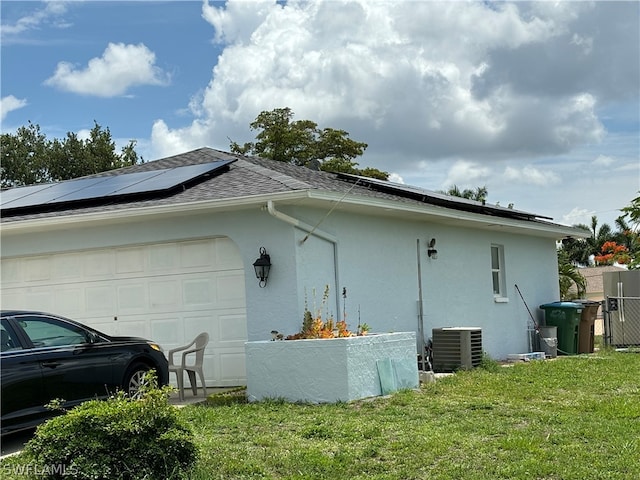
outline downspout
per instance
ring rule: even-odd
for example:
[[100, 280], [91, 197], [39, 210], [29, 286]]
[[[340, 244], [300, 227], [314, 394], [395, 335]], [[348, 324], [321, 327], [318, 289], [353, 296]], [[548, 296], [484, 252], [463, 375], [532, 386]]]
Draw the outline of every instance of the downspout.
[[[266, 204], [266, 211], [272, 216], [301, 230], [306, 231], [309, 235], [313, 235], [331, 243], [333, 246], [334, 273], [335, 277], [334, 279], [336, 287], [334, 292], [336, 307], [336, 318], [339, 319], [343, 318], [340, 312], [340, 288], [338, 262], [338, 240], [335, 236], [321, 230], [284, 213], [276, 210], [273, 200], [268, 200]], [[300, 241], [301, 246], [309, 236]]]

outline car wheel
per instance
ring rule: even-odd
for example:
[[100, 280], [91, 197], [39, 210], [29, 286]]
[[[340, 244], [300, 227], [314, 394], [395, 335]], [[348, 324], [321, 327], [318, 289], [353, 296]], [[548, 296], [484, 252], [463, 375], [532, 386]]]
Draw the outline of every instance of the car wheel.
[[130, 397], [135, 398], [139, 396], [141, 387], [145, 384], [144, 379], [145, 375], [150, 369], [147, 365], [140, 363], [131, 366], [125, 376], [122, 387], [123, 391]]

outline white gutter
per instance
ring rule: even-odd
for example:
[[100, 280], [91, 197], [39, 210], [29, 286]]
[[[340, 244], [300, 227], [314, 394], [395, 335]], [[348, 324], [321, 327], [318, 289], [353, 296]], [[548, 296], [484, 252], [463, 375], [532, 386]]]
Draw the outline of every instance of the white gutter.
[[[268, 200], [266, 204], [265, 208], [270, 215], [279, 220], [291, 225], [308, 233], [331, 243], [333, 247], [333, 251], [335, 291], [334, 293], [337, 313], [336, 318], [340, 319], [344, 317], [340, 313], [340, 292], [338, 250], [338, 240], [335, 236], [310, 225], [302, 221], [277, 210], [276, 209], [273, 200]], [[298, 243], [303, 246], [305, 238]]]

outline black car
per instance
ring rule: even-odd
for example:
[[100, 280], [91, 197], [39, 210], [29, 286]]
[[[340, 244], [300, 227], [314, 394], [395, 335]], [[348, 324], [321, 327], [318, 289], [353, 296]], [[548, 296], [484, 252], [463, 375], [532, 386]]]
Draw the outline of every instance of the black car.
[[97, 398], [106, 398], [118, 390], [122, 390], [131, 395], [136, 393], [146, 372], [152, 369], [156, 371], [159, 385], [168, 384], [168, 363], [159, 345], [145, 339], [132, 337], [113, 337], [69, 319], [47, 313], [27, 311], [3, 311], [0, 318], [1, 351], [0, 357], [1, 407], [1, 435], [35, 426], [54, 414], [46, 405], [53, 399], [63, 399], [63, 408], [70, 408], [84, 401]]

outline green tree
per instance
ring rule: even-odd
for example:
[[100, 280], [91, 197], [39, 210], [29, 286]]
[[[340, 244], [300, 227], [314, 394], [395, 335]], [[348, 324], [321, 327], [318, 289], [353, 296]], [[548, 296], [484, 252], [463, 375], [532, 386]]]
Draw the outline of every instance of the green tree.
[[[558, 257], [558, 266], [559, 280], [560, 298], [563, 300], [569, 300], [573, 298], [584, 298], [586, 291], [586, 279], [578, 270], [576, 266], [572, 262], [567, 252], [560, 248], [557, 253]], [[575, 286], [576, 294], [571, 295], [572, 286]]]
[[583, 239], [568, 239], [563, 242], [562, 248], [567, 254], [571, 262], [578, 265], [589, 265], [590, 256], [600, 254], [603, 243], [616, 239], [611, 227], [607, 224], [598, 225], [598, 220], [596, 216], [592, 216], [591, 221], [591, 225], [579, 224], [573, 226], [591, 233], [590, 237]]
[[631, 260], [626, 266], [630, 269], [640, 269], [640, 195], [631, 201], [630, 205], [620, 210], [625, 213], [616, 220], [616, 224], [620, 232], [617, 241], [621, 244], [627, 247]]
[[95, 122], [88, 139], [82, 140], [74, 133], [68, 132], [64, 139], [48, 140], [40, 130], [40, 126], [29, 122], [28, 126], [19, 127], [15, 134], [1, 134], [0, 143], [2, 150], [2, 163], [0, 180], [2, 188], [66, 180], [135, 164], [144, 161], [135, 151], [136, 142], [132, 139], [118, 154], [109, 128], [104, 129]]
[[295, 165], [312, 167], [316, 166], [322, 170], [363, 175], [386, 180], [389, 173], [371, 168], [360, 169], [354, 159], [362, 155], [367, 148], [368, 144], [350, 139], [347, 131], [330, 128], [319, 129], [316, 123], [310, 120], [293, 120], [294, 113], [289, 107], [261, 112], [250, 125], [250, 129], [258, 131], [255, 142], [250, 142], [240, 145], [234, 141], [230, 141], [231, 152], [247, 155], [254, 155]]
[[453, 185], [447, 190], [441, 191], [439, 192], [447, 195], [459, 197], [477, 201], [481, 202], [485, 202], [487, 198], [488, 192], [486, 186], [478, 187], [474, 190], [470, 189], [465, 189], [461, 191], [457, 185]]

